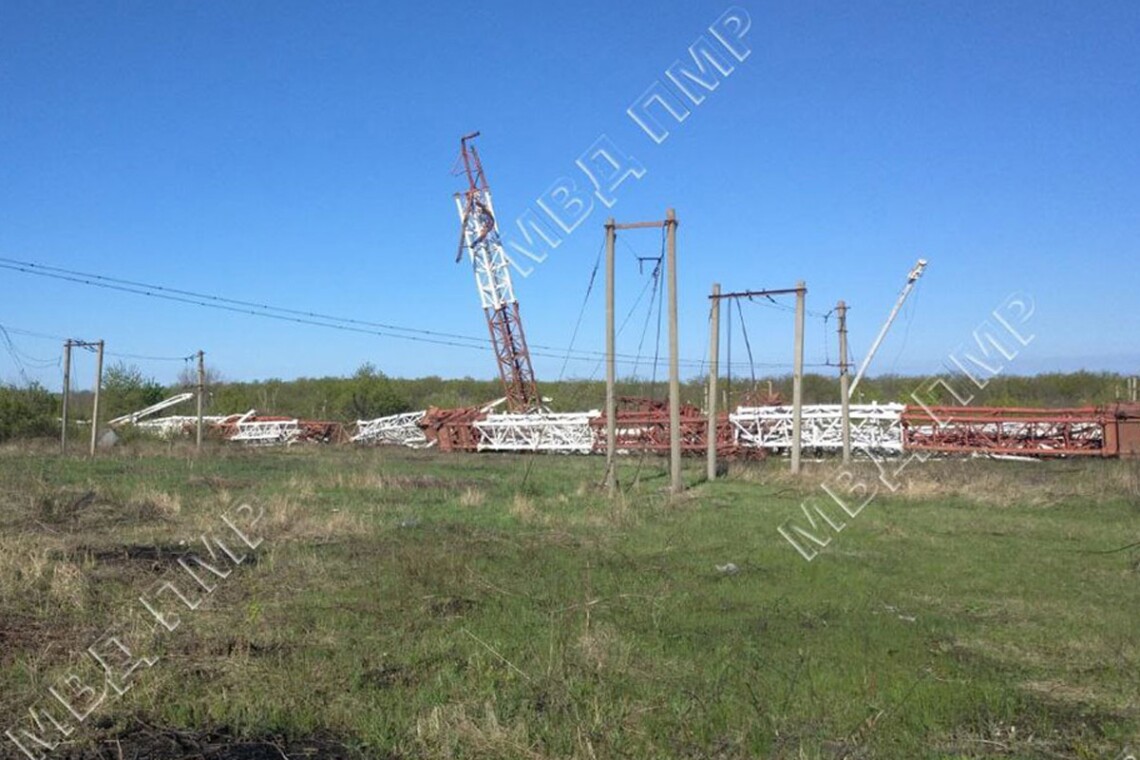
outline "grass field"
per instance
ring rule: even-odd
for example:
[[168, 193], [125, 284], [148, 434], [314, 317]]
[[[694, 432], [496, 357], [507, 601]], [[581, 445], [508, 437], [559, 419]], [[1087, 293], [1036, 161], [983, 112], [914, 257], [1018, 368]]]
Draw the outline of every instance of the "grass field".
[[[797, 480], [777, 461], [735, 466], [721, 482], [703, 483], [694, 460], [686, 495], [669, 499], [661, 461], [631, 459], [621, 466], [622, 495], [612, 502], [595, 486], [603, 474], [598, 458], [454, 455], [371, 449], [212, 450], [197, 459], [189, 449], [137, 444], [89, 462], [26, 446], [0, 449], [0, 734], [9, 730], [35, 757], [66, 758], [1117, 758], [1140, 745], [1140, 546], [1140, 476], [1140, 465], [1110, 461], [1028, 463], [949, 460], [910, 465], [897, 492], [883, 491], [808, 563], [776, 531], [837, 470], [834, 464], [811, 463]], [[89, 647], [114, 669], [121, 696], [108, 689]], [[25, 757], [10, 738], [0, 737], [0, 759]], [[857, 472], [870, 483], [876, 470], [865, 464]], [[169, 581], [185, 598], [160, 590]], [[51, 688], [80, 715], [69, 714]]]

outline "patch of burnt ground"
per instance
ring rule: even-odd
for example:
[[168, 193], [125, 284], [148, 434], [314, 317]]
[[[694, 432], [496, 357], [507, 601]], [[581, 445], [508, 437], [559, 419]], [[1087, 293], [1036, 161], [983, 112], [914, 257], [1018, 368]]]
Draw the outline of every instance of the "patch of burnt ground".
[[[120, 544], [100, 547], [81, 545], [68, 550], [63, 556], [70, 561], [90, 561], [104, 565], [126, 566], [145, 569], [156, 573], [160, 573], [177, 564], [179, 560], [195, 556], [209, 562], [209, 556], [200, 546], [174, 545]], [[242, 564], [257, 565], [257, 554], [247, 552]]]
[[388, 689], [400, 686], [413, 686], [417, 680], [415, 673], [409, 668], [397, 665], [390, 665], [369, 670], [361, 675], [360, 681], [363, 686], [379, 689]]
[[0, 614], [0, 666], [9, 665], [24, 653], [42, 651], [47, 644], [65, 639], [72, 631], [59, 620], [49, 626], [39, 619], [17, 614]]
[[[299, 738], [288, 738], [271, 736], [243, 737], [226, 728], [200, 731], [184, 730], [138, 724], [126, 731], [97, 741], [86, 747], [70, 749], [61, 747], [51, 755], [60, 760], [280, 760], [285, 757], [295, 760], [363, 760], [366, 755], [349, 741], [329, 733], [321, 733]], [[370, 752], [367, 757], [383, 760], [400, 760], [400, 756], [382, 751], [378, 754]], [[0, 749], [0, 760], [8, 760], [8, 756]]]

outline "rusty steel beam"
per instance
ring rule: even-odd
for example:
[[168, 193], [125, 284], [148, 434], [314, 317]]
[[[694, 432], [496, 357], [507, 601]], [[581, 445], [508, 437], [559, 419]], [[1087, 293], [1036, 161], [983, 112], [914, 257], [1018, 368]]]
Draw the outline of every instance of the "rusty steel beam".
[[953, 453], [997, 453], [1044, 457], [1057, 456], [1105, 456], [1114, 453], [1105, 449], [1105, 412], [1095, 407], [1061, 409], [944, 407], [907, 407], [902, 416], [903, 444], [906, 450], [931, 451]]
[[532, 411], [536, 406], [539, 400], [535, 377], [526, 342], [517, 300], [495, 308], [487, 307], [485, 311], [500, 376], [509, 409], [516, 412]]

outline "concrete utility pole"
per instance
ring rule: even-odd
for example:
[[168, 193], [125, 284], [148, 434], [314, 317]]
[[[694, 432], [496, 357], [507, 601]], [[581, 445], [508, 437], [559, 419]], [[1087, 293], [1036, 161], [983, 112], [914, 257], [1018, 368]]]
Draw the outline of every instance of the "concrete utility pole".
[[721, 288], [719, 283], [714, 283], [712, 287], [710, 324], [709, 373], [707, 407], [708, 420], [707, 439], [707, 477], [709, 481], [715, 480], [717, 460], [716, 454], [717, 436], [717, 382], [718, 378], [720, 298]]
[[844, 301], [840, 300], [836, 307], [838, 327], [841, 417], [842, 455], [843, 464], [849, 464], [851, 460], [851, 443], [848, 365], [847, 359], [848, 355], [846, 317], [847, 309]]
[[616, 228], [615, 221], [612, 217], [607, 220], [605, 227], [606, 241], [606, 397], [605, 404], [606, 426], [606, 467], [605, 484], [609, 494], [613, 495], [616, 489], [615, 453], [616, 445], [616, 408], [615, 385], [616, 376], [615, 357], [615, 258]]
[[606, 405], [607, 427], [607, 487], [612, 494], [616, 487], [615, 459], [616, 439], [616, 400], [614, 394], [615, 375], [614, 288], [614, 269], [616, 230], [663, 228], [666, 236], [668, 289], [670, 370], [669, 389], [671, 476], [671, 490], [675, 493], [681, 490], [681, 471], [680, 399], [677, 310], [676, 237], [677, 222], [674, 210], [669, 208], [664, 221], [637, 222], [617, 224], [612, 217], [606, 221], [607, 281], [607, 316], [606, 320], [607, 366], [607, 394]]
[[793, 438], [791, 456], [791, 472], [796, 475], [801, 471], [802, 415], [802, 394], [804, 343], [804, 329], [806, 284], [801, 280], [796, 287], [795, 326], [795, 336], [793, 382]]
[[854, 392], [890, 328], [918, 279], [921, 277], [928, 262], [924, 259], [919, 259], [913, 269], [909, 272], [907, 281], [888, 317], [864, 359], [850, 387], [850, 393]]
[[674, 209], [670, 208], [666, 212], [667, 264], [668, 271], [670, 376], [669, 385], [671, 491], [676, 494], [683, 490], [681, 475], [680, 387], [679, 380], [677, 292], [676, 241], [677, 222]]
[[96, 376], [91, 425], [90, 456], [95, 456], [98, 434], [99, 418], [102, 378], [104, 350], [104, 341], [100, 340], [95, 344], [97, 351]]
[[200, 350], [197, 353], [197, 418], [196, 441], [196, 450], [200, 452], [202, 447], [203, 439], [203, 410], [205, 387], [204, 352]]
[[68, 413], [69, 409], [71, 350], [73, 345], [73, 341], [69, 339], [64, 343], [63, 368], [63, 377], [61, 427], [61, 453], [66, 454], [67, 444]]

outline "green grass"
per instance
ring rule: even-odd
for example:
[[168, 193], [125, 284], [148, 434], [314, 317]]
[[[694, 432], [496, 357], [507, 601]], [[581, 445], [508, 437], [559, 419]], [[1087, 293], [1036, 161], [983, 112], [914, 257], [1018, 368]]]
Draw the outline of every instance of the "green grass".
[[[776, 532], [836, 472], [834, 464], [809, 464], [805, 476], [794, 480], [781, 461], [735, 466], [726, 480], [702, 484], [697, 461], [685, 473], [692, 488], [682, 497], [668, 498], [662, 461], [632, 459], [622, 464], [623, 493], [613, 502], [595, 487], [603, 474], [598, 458], [444, 455], [394, 450], [303, 448], [255, 452], [215, 449], [199, 459], [184, 449], [141, 446], [88, 462], [8, 447], [0, 453], [0, 732], [19, 721], [61, 673], [83, 666], [83, 650], [109, 626], [125, 627], [160, 662], [138, 674], [128, 695], [103, 707], [76, 735], [78, 741], [129, 736], [132, 725], [291, 741], [330, 737], [370, 758], [823, 758], [1114, 757], [1140, 737], [1140, 550], [1099, 553], [1140, 541], [1136, 464], [1113, 461], [1024, 463], [949, 460], [909, 465], [898, 493], [883, 492], [811, 562], [805, 562]], [[221, 512], [242, 501], [265, 510], [256, 562], [237, 567], [173, 633], [153, 632], [135, 599], [164, 577], [187, 578], [169, 556], [207, 531], [222, 536]]]

